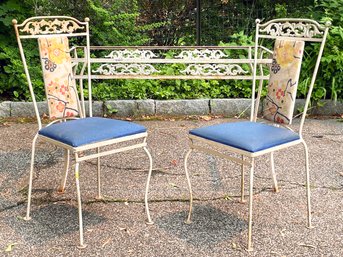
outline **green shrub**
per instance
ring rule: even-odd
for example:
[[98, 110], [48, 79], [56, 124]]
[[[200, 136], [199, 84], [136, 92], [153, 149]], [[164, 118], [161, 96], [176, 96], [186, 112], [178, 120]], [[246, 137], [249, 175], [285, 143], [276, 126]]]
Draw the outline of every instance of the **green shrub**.
[[[165, 25], [164, 21], [145, 24], [139, 19], [140, 15], [138, 0], [84, 0], [76, 1], [62, 0], [55, 2], [44, 0], [8, 0], [0, 3], [0, 100], [31, 100], [11, 21], [14, 17], [21, 22], [28, 17], [40, 15], [69, 15], [82, 20], [89, 15], [91, 19], [91, 45], [140, 45], [148, 43], [151, 39], [152, 31], [158, 31], [159, 26]], [[251, 97], [251, 81], [223, 80], [123, 80], [93, 81], [93, 89], [94, 99], [104, 100], [111, 99], [144, 99], [148, 98], [163, 99], [228, 98]], [[315, 100], [326, 98], [343, 99], [343, 27], [343, 0], [317, 0], [313, 6], [304, 7], [294, 12], [291, 6], [287, 5], [287, 1], [279, 1], [275, 6], [275, 17], [307, 17], [322, 21], [331, 20], [333, 25], [330, 30], [313, 94]], [[36, 42], [26, 44], [26, 52], [33, 85], [37, 94], [37, 101], [45, 98], [44, 87], [41, 77], [41, 71]], [[314, 66], [315, 56], [307, 54], [318, 50], [318, 44], [306, 46], [298, 93], [298, 97], [302, 98], [306, 95], [310, 75], [309, 70]], [[253, 45], [253, 36], [246, 36], [246, 33], [254, 34], [243, 30], [230, 36], [230, 45]], [[172, 74], [185, 67], [179, 64], [164, 67], [161, 73]], [[233, 58], [242, 58], [243, 51], [225, 51]], [[176, 40], [179, 44], [183, 44], [190, 35], [184, 35]], [[272, 8], [265, 4], [264, 8], [269, 10]], [[249, 25], [253, 18], [249, 15]], [[268, 1], [260, 1], [262, 5]], [[221, 33], [215, 29], [214, 33]], [[218, 45], [225, 45], [223, 42]]]

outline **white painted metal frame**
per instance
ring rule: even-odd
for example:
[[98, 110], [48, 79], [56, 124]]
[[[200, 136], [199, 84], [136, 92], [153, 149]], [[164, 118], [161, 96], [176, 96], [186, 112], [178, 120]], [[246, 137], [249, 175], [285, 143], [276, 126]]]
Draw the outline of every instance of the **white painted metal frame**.
[[[100, 157], [116, 153], [127, 151], [138, 148], [143, 148], [149, 159], [149, 165], [148, 176], [145, 189], [145, 208], [148, 221], [148, 224], [152, 224], [148, 206], [148, 194], [149, 186], [152, 170], [152, 158], [148, 150], [146, 141], [147, 133], [145, 132], [139, 134], [93, 143], [78, 147], [74, 147], [41, 135], [37, 133], [33, 140], [29, 180], [28, 201], [27, 210], [25, 220], [30, 220], [30, 212], [34, 164], [36, 141], [39, 139], [53, 144], [64, 149], [64, 157], [65, 163], [63, 175], [59, 189], [59, 193], [63, 193], [65, 189], [70, 159], [70, 154], [73, 154], [75, 159], [75, 179], [77, 195], [79, 223], [79, 239], [80, 237], [79, 247], [84, 248], [83, 226], [81, 202], [81, 196], [79, 179], [80, 175], [79, 171], [81, 162], [87, 160], [97, 158], [97, 198], [102, 198], [101, 192], [100, 169]], [[83, 23], [74, 18], [65, 16], [41, 16], [27, 19], [19, 25], [15, 19], [13, 23], [17, 39], [20, 53], [33, 103], [39, 130], [42, 128], [42, 124], [36, 101], [33, 87], [22, 44], [22, 40], [31, 39], [36, 39], [42, 37], [54, 37], [58, 36], [77, 37], [81, 37], [85, 38], [86, 44], [82, 47], [84, 52], [83, 63], [81, 68], [79, 77], [74, 76], [74, 79], [79, 79], [79, 88], [81, 96], [81, 101], [78, 105], [81, 110], [81, 118], [85, 117], [85, 106], [83, 92], [83, 79], [86, 79], [88, 83], [89, 101], [89, 116], [92, 117], [92, 101], [90, 55], [89, 26], [89, 20], [87, 17]], [[104, 151], [99, 151], [103, 147], [112, 145], [114, 146], [121, 142], [126, 142], [131, 143], [131, 145]], [[57, 122], [66, 122], [66, 119], [52, 121], [48, 126]], [[92, 150], [93, 148], [97, 153], [86, 154], [85, 150]], [[71, 48], [71, 50], [77, 58], [76, 48]], [[76, 73], [78, 63], [75, 63], [74, 72]], [[137, 139], [142, 142], [136, 143]]]
[[[91, 52], [93, 57], [89, 59], [92, 66], [91, 75], [91, 79], [161, 79], [165, 80], [186, 79], [228, 79], [253, 80], [253, 67], [254, 59], [252, 58], [254, 46], [170, 46], [166, 47], [160, 46], [91, 46]], [[175, 64], [180, 64], [186, 67], [179, 71], [175, 70], [175, 74], [163, 74], [161, 67], [166, 67]], [[241, 51], [245, 53], [245, 58], [232, 58], [224, 52], [227, 51]], [[256, 61], [260, 64], [270, 64], [272, 59], [262, 58]], [[85, 63], [85, 58], [74, 57], [72, 62], [79, 63]], [[76, 74], [75, 79], [86, 78], [84, 74]], [[257, 75], [258, 79], [267, 79], [267, 76]]]
[[[249, 204], [248, 227], [248, 236], [247, 251], [253, 251], [252, 242], [253, 186], [255, 157], [270, 153], [271, 169], [274, 191], [278, 192], [278, 188], [274, 165], [274, 152], [286, 148], [299, 144], [303, 144], [305, 152], [306, 186], [307, 202], [307, 216], [308, 228], [312, 228], [311, 219], [310, 184], [310, 176], [309, 167], [308, 148], [302, 136], [303, 127], [308, 108], [309, 103], [319, 66], [325, 43], [329, 28], [331, 24], [328, 22], [323, 26], [312, 20], [306, 19], [276, 19], [260, 24], [260, 20], [256, 19], [256, 30], [253, 69], [251, 109], [250, 121], [256, 122], [260, 100], [264, 77], [261, 65], [259, 70], [260, 76], [257, 75], [257, 64], [264, 63], [260, 61], [263, 55], [259, 49], [270, 51], [259, 45], [259, 39], [289, 39], [321, 43], [320, 48], [315, 66], [313, 72], [312, 77], [298, 131], [300, 139], [253, 153], [212, 141], [193, 135], [189, 135], [189, 143], [190, 149], [186, 154], [184, 161], [186, 176], [189, 188], [190, 200], [189, 212], [186, 223], [190, 223], [192, 210], [193, 198], [189, 173], [187, 163], [191, 152], [196, 150], [223, 158], [231, 160], [241, 164], [241, 201], [244, 202], [244, 164], [250, 168], [249, 185]], [[234, 157], [225, 155], [214, 149], [222, 149], [237, 154], [241, 155], [241, 159]], [[198, 146], [197, 143], [206, 143], [209, 147]], [[256, 91], [256, 80], [260, 80], [259, 86]]]

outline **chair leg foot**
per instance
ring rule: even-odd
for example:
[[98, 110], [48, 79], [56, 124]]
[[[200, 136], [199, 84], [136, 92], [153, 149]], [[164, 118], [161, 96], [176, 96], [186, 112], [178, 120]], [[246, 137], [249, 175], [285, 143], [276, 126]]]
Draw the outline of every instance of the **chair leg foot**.
[[253, 247], [249, 247], [245, 250], [248, 252], [252, 252], [253, 251]]
[[56, 193], [61, 195], [65, 193], [65, 189], [64, 188], [60, 188], [56, 191], [58, 192]]
[[192, 223], [191, 219], [187, 219], [186, 221], [185, 219], [185, 224], [191, 224]]
[[81, 244], [76, 247], [79, 249], [84, 249], [88, 246], [85, 244]]
[[33, 218], [25, 216], [24, 218], [23, 216], [23, 220], [28, 221], [32, 219]]
[[155, 223], [151, 220], [149, 221], [147, 221], [146, 224], [149, 225], [153, 225]]

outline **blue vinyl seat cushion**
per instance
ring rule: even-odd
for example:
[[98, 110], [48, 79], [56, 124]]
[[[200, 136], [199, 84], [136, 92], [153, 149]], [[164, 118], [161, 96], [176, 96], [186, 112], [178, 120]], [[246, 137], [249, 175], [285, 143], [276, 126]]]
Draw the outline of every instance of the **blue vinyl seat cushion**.
[[146, 128], [143, 126], [132, 122], [110, 119], [95, 117], [87, 117], [89, 118], [84, 118], [70, 121], [53, 124], [40, 130], [38, 134], [61, 142], [74, 147], [78, 147], [84, 145], [127, 136], [134, 135], [140, 133], [146, 132]]
[[219, 124], [190, 130], [190, 134], [226, 145], [250, 152], [256, 152], [293, 141], [300, 139], [298, 134], [285, 128], [254, 122], [247, 121], [245, 122], [236, 122]]

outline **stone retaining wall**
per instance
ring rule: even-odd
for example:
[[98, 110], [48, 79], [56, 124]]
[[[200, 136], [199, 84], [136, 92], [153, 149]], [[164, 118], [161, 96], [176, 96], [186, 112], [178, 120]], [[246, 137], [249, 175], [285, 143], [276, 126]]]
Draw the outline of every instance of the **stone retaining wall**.
[[[93, 104], [93, 116], [104, 116], [106, 113], [120, 117], [148, 115], [179, 116], [188, 115], [223, 115], [227, 117], [233, 117], [238, 115], [243, 116], [249, 116], [251, 99], [206, 99], [184, 100], [149, 100], [129, 100], [95, 101]], [[14, 102], [6, 101], [4, 102], [0, 102], [0, 117], [26, 117], [35, 116], [32, 102]], [[323, 100], [320, 107], [311, 108], [311, 113], [317, 115], [332, 115], [343, 114], [343, 103], [339, 102], [335, 103], [330, 100]], [[48, 113], [47, 103], [43, 102], [38, 102], [38, 107], [41, 114]], [[304, 100], [300, 99], [296, 103], [296, 110], [301, 109], [304, 103]], [[88, 105], [86, 102], [86, 110]]]

